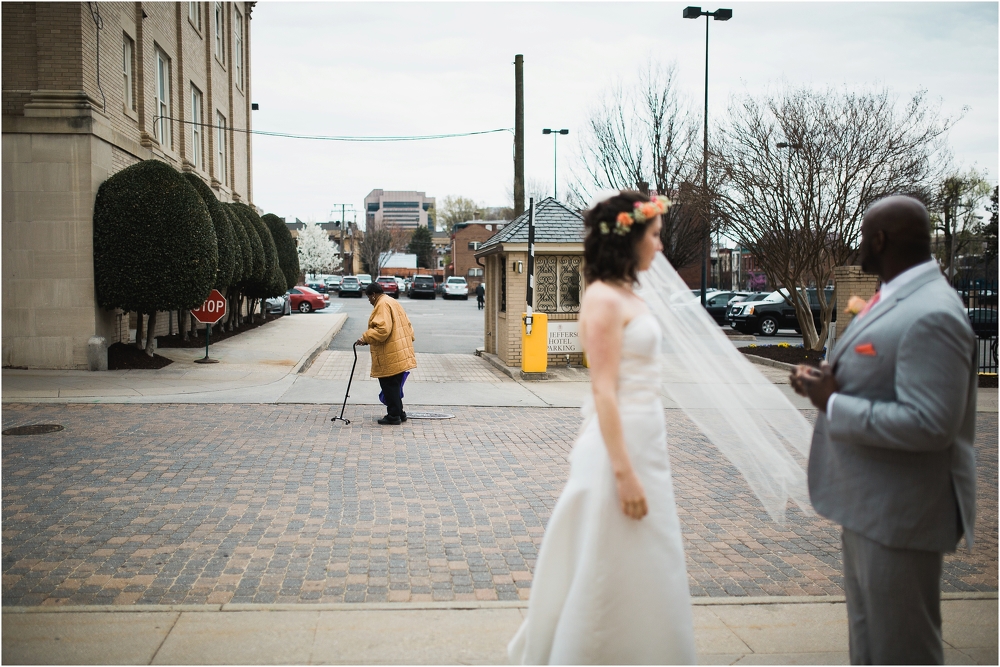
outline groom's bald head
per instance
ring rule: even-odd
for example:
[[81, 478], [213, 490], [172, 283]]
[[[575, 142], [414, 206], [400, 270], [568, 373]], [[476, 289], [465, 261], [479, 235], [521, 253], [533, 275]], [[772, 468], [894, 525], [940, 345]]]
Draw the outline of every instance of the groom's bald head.
[[860, 257], [862, 268], [866, 272], [879, 274], [884, 280], [888, 280], [904, 270], [928, 260], [931, 255], [931, 227], [928, 211], [920, 201], [908, 196], [892, 196], [880, 200], [870, 207], [863, 218]]

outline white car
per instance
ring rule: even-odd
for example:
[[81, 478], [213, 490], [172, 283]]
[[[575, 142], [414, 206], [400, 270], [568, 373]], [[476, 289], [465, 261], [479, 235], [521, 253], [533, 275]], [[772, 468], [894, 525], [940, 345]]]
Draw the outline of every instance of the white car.
[[406, 282], [403, 278], [395, 277], [395, 280], [398, 286], [399, 290], [399, 294], [405, 294], [407, 287]]
[[452, 298], [460, 298], [467, 301], [469, 293], [467, 281], [464, 277], [449, 277], [446, 281], [443, 288], [443, 296], [445, 299]]

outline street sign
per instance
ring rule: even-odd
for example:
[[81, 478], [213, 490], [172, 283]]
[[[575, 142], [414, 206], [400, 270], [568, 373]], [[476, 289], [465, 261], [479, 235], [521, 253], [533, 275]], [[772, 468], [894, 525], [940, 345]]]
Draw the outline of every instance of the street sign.
[[205, 324], [215, 324], [226, 315], [227, 303], [225, 297], [217, 290], [213, 289], [204, 303], [198, 308], [191, 311], [192, 316], [199, 322]]

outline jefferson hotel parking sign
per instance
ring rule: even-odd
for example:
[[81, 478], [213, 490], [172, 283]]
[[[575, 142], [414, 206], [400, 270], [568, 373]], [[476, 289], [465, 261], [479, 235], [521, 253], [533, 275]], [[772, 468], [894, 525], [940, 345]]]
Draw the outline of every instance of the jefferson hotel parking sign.
[[561, 354], [582, 352], [582, 347], [579, 340], [578, 331], [578, 321], [555, 321], [549, 320], [548, 325], [548, 353], [554, 353]]

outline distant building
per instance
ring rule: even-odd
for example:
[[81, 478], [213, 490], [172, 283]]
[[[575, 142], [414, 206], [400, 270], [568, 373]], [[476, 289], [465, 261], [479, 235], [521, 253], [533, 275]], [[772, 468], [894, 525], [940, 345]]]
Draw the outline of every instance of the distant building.
[[432, 241], [434, 248], [434, 256], [435, 268], [444, 271], [450, 262], [451, 240], [451, 236], [449, 232], [445, 231], [434, 231], [432, 234]]
[[413, 269], [417, 269], [417, 254], [389, 252], [391, 253], [381, 253], [379, 262], [383, 270], [388, 269], [396, 269], [400, 268]]
[[448, 275], [465, 277], [471, 288], [474, 288], [484, 281], [484, 266], [476, 262], [475, 254], [484, 243], [505, 226], [506, 221], [470, 221], [455, 224], [452, 229], [451, 238], [451, 254]]
[[410, 191], [387, 191], [376, 189], [371, 191], [364, 201], [366, 220], [366, 224], [379, 224], [383, 222], [406, 229], [415, 229], [419, 227], [429, 227], [433, 232], [434, 226], [434, 221], [429, 213], [430, 209], [435, 206], [435, 198], [426, 196], [424, 192]]

